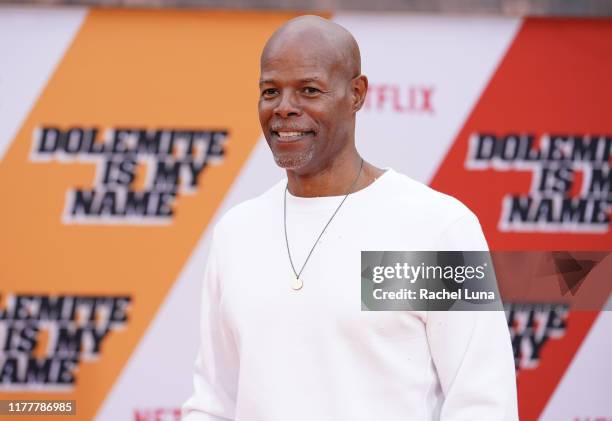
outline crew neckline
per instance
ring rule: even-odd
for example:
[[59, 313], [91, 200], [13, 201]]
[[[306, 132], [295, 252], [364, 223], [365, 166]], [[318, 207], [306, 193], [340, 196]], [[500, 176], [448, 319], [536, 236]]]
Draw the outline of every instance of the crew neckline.
[[[287, 206], [293, 211], [305, 211], [322, 210], [332, 208], [336, 208], [341, 202], [345, 195], [310, 197], [302, 197], [293, 195], [288, 189], [287, 192]], [[388, 178], [389, 174], [395, 171], [389, 167], [385, 167], [383, 173], [371, 183], [367, 186], [350, 194], [347, 200], [348, 202], [352, 198], [358, 198], [375, 190], [382, 184], [383, 179]], [[286, 178], [282, 184], [283, 195], [285, 193], [285, 187], [287, 182]]]

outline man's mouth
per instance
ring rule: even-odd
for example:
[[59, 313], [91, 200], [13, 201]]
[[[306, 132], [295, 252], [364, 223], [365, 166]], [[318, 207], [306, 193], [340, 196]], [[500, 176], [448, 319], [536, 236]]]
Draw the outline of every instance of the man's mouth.
[[314, 135], [314, 131], [308, 131], [310, 130], [302, 131], [298, 131], [294, 130], [290, 131], [286, 130], [282, 130], [274, 131], [273, 129], [272, 134], [281, 142], [288, 142], [297, 141], [311, 135]]

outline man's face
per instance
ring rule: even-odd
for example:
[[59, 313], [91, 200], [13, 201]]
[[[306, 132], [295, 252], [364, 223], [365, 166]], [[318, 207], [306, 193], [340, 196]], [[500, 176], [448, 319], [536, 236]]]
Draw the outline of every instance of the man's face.
[[259, 112], [260, 123], [265, 137], [273, 153], [276, 162], [280, 167], [302, 173], [316, 172], [326, 167], [348, 143], [354, 129], [354, 106], [350, 86], [350, 78], [335, 55], [321, 48], [314, 43], [297, 46], [291, 43], [286, 43], [281, 46], [272, 48], [262, 57], [261, 70]]

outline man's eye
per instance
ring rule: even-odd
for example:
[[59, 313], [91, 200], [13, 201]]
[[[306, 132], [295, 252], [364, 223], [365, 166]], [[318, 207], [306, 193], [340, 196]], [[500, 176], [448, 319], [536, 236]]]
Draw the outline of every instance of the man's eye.
[[262, 91], [262, 96], [265, 97], [271, 97], [277, 94], [278, 90], [273, 88], [269, 88]]
[[312, 95], [317, 94], [321, 92], [319, 89], [312, 87], [305, 87], [302, 91], [308, 95]]

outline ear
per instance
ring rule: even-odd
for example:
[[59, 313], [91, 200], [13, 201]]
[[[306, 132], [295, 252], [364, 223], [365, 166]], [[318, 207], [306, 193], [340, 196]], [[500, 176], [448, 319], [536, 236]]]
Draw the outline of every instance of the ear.
[[351, 80], [351, 88], [353, 99], [353, 112], [359, 111], [362, 107], [365, 100], [368, 89], [368, 78], [364, 75], [360, 75]]

